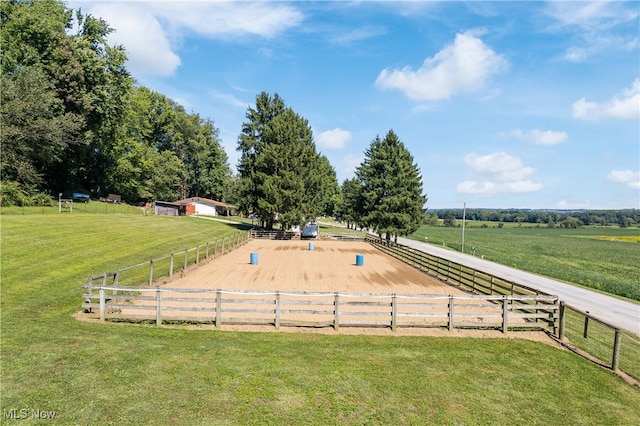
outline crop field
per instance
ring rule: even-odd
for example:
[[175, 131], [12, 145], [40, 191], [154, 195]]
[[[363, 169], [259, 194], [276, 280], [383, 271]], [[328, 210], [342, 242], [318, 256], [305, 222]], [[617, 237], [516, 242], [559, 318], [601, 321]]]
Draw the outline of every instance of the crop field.
[[81, 214], [22, 214], [1, 216], [0, 300], [1, 329], [0, 400], [2, 424], [35, 424], [43, 412], [55, 417], [55, 424], [321, 424], [640, 424], [640, 391], [610, 372], [574, 354], [540, 342], [516, 339], [491, 339], [443, 337], [220, 331], [181, 325], [161, 327], [129, 324], [80, 322], [74, 318], [82, 303], [81, 288], [88, 275], [129, 266], [233, 234], [238, 226], [191, 218], [172, 218], [119, 213], [99, 214], [88, 212]]
[[[471, 253], [474, 246], [477, 256], [516, 268], [635, 300], [640, 302], [640, 228], [599, 227], [587, 227], [572, 229], [537, 227], [509, 227], [499, 228], [494, 225], [484, 228], [468, 220], [465, 232], [465, 253]], [[409, 238], [438, 245], [444, 245], [454, 250], [461, 250], [462, 240], [462, 231], [460, 227], [422, 227]]]

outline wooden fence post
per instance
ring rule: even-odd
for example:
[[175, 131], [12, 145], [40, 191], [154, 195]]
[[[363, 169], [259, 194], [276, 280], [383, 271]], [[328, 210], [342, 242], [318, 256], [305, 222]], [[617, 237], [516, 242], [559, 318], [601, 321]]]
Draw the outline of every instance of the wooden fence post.
[[196, 256], [195, 263], [198, 264], [199, 262], [199, 255], [200, 251], [200, 247], [199, 244], [196, 248]]
[[336, 292], [334, 298], [334, 330], [338, 331], [339, 329], [339, 293]]
[[276, 330], [279, 330], [280, 326], [280, 313], [281, 315], [280, 306], [280, 302], [281, 304], [280, 297], [280, 292], [276, 290], [275, 297], [275, 326]]
[[565, 306], [563, 302], [560, 302], [559, 311], [559, 322], [558, 337], [561, 342], [564, 339], [565, 329]]
[[449, 295], [449, 315], [448, 313], [449, 318], [448, 327], [449, 331], [452, 331], [453, 327], [453, 322], [454, 308], [453, 310], [454, 300], [453, 295]]
[[188, 249], [185, 249], [184, 256], [184, 261], [183, 270], [184, 272], [187, 268], [188, 264]]
[[172, 277], [174, 268], [174, 255], [173, 252], [170, 256], [170, 262], [169, 277]]
[[149, 285], [151, 285], [153, 281], [153, 259], [149, 261], [150, 265], [149, 276]]
[[617, 371], [619, 368], [620, 344], [621, 346], [621, 333], [619, 329], [615, 329], [614, 345], [613, 349], [612, 366], [613, 371]]
[[502, 331], [503, 333], [507, 333], [508, 329], [508, 300], [506, 295], [504, 296], [503, 297], [503, 318]]
[[217, 290], [216, 295], [216, 318], [215, 322], [216, 326], [216, 329], [220, 329], [221, 325], [221, 318], [222, 314], [221, 309], [221, 290]]
[[100, 319], [101, 321], [105, 321], [105, 309], [106, 307], [105, 292], [104, 288], [101, 287], [99, 291], [100, 299], [99, 304], [100, 302]]
[[392, 331], [396, 331], [397, 321], [397, 297], [395, 293], [392, 296], [392, 301], [391, 306], [392, 310], [391, 315], [391, 327]]
[[586, 311], [585, 314], [584, 327], [583, 332], [583, 336], [585, 339], [588, 338], [588, 333], [589, 315], [589, 311]]
[[209, 256], [209, 243], [207, 242], [205, 246], [205, 258], [206, 260]]
[[159, 326], [162, 324], [161, 314], [162, 306], [162, 302], [161, 291], [159, 287], [156, 290], [156, 325]]

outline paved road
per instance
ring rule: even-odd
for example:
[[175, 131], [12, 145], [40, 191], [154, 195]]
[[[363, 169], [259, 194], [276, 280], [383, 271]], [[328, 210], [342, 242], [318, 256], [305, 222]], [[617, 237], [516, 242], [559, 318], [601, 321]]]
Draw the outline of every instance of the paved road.
[[569, 305], [583, 311], [588, 311], [590, 315], [618, 328], [640, 335], [640, 305], [625, 301], [580, 287], [568, 284], [545, 277], [526, 272], [502, 265], [463, 253], [453, 251], [436, 246], [404, 238], [398, 238], [398, 243], [414, 248], [432, 255], [440, 257], [478, 270], [505, 279], [513, 281], [558, 297]]

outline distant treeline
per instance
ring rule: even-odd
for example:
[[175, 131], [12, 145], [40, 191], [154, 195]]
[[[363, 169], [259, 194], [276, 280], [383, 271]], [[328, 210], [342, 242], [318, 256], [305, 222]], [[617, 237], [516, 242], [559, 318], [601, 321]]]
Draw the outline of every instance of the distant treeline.
[[518, 209], [467, 209], [439, 209], [427, 211], [427, 222], [432, 221], [436, 218], [445, 221], [445, 225], [454, 226], [453, 221], [463, 219], [463, 214], [467, 220], [486, 221], [508, 223], [519, 223], [555, 225], [569, 227], [575, 227], [587, 225], [600, 225], [604, 226], [617, 225], [625, 227], [640, 223], [640, 210], [636, 209], [608, 210], [540, 210]]

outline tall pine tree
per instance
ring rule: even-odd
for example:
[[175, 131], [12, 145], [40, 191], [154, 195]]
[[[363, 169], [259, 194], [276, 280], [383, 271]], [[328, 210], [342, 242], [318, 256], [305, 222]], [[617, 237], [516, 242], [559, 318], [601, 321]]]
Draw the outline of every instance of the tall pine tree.
[[407, 235], [414, 232], [419, 228], [423, 214], [423, 207], [426, 202], [426, 197], [423, 193], [422, 178], [412, 156], [394, 132], [390, 130], [383, 139], [378, 136], [373, 140], [365, 153], [365, 159], [356, 171], [356, 176], [362, 186], [360, 199], [363, 216], [362, 221], [364, 225], [375, 230], [380, 235], [385, 234], [387, 239], [401, 235]]
[[256, 108], [249, 108], [246, 115], [248, 121], [243, 124], [243, 129], [238, 141], [238, 149], [241, 153], [238, 168], [240, 178], [239, 189], [240, 209], [245, 212], [258, 214], [267, 228], [271, 229], [276, 222], [282, 223], [285, 228], [290, 225], [300, 224], [319, 215], [325, 208], [331, 197], [337, 190], [337, 182], [335, 172], [326, 159], [317, 152], [308, 121], [297, 114], [283, 102], [277, 94], [273, 97], [263, 91], [256, 99]]

